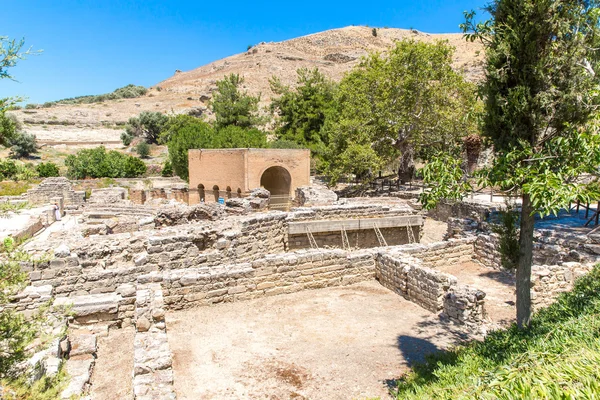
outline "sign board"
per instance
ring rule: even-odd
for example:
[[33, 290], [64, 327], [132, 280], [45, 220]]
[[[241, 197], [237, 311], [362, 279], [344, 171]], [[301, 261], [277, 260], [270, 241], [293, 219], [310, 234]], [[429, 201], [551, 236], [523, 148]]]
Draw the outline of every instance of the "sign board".
[[225, 199], [220, 197], [218, 199], [218, 203], [221, 204], [225, 204]]

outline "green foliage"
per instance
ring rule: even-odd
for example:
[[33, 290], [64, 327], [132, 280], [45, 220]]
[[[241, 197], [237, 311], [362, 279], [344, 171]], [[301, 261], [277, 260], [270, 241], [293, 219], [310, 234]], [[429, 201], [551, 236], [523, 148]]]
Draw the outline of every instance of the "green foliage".
[[166, 177], [172, 177], [174, 172], [173, 173], [173, 168], [171, 163], [170, 160], [166, 160], [164, 164], [161, 172], [161, 176]]
[[[137, 117], [133, 117], [129, 119], [126, 129], [126, 134], [131, 137], [139, 137], [144, 138], [145, 141], [150, 144], [154, 144], [158, 142], [159, 135], [164, 130], [166, 123], [170, 120], [167, 116], [159, 112], [143, 111]], [[124, 136], [122, 134], [121, 138], [125, 144]]]
[[500, 219], [499, 223], [493, 227], [493, 231], [499, 235], [499, 252], [501, 255], [501, 262], [503, 267], [507, 269], [516, 269], [518, 264], [519, 250], [519, 243], [518, 239], [519, 233], [518, 225], [519, 221], [519, 216], [513, 205], [507, 204], [506, 210], [500, 212]]
[[334, 99], [335, 109], [329, 113], [323, 128], [329, 137], [329, 144], [324, 158], [327, 172], [333, 176], [351, 172], [338, 163], [338, 157], [351, 146], [372, 147], [378, 165], [386, 165], [399, 161], [399, 177], [403, 180], [410, 180], [414, 172], [414, 157], [419, 157], [426, 160], [441, 151], [448, 152], [461, 146], [461, 137], [477, 131], [476, 111], [479, 106], [475, 94], [475, 86], [465, 81], [463, 77], [452, 69], [452, 57], [454, 49], [445, 42], [425, 43], [412, 40], [404, 40], [396, 43], [396, 47], [385, 56], [376, 53], [371, 55], [342, 79]]
[[135, 137], [131, 135], [126, 131], [125, 131], [121, 133], [120, 138], [124, 146], [129, 146], [133, 140], [134, 138]]
[[254, 128], [262, 124], [262, 120], [258, 115], [258, 104], [261, 98], [249, 95], [246, 91], [242, 92], [239, 87], [244, 83], [244, 79], [237, 74], [230, 74], [223, 79], [217, 82], [217, 90], [214, 94], [211, 103], [212, 110], [215, 116], [215, 128], [220, 129], [227, 126], [232, 125], [243, 128]]
[[268, 143], [268, 147], [270, 148], [277, 149], [301, 149], [306, 148], [306, 147], [299, 144], [294, 141], [286, 139], [278, 139], [276, 140]]
[[36, 169], [39, 177], [43, 178], [50, 177], [58, 177], [59, 175], [59, 169], [57, 165], [51, 162], [42, 162], [36, 166]]
[[135, 98], [143, 96], [147, 93], [147, 88], [130, 84], [117, 89], [110, 93], [98, 95], [89, 95], [63, 99], [44, 103], [43, 108], [50, 107], [59, 104], [65, 104], [69, 105], [78, 104], [88, 104], [127, 98]]
[[184, 124], [178, 124], [182, 121], [178, 121], [177, 127], [171, 132], [168, 144], [169, 157], [174, 173], [186, 181], [189, 177], [188, 162], [188, 150], [193, 149], [206, 148], [211, 141], [214, 131], [210, 125], [196, 118], [190, 117], [194, 120], [189, 120]]
[[29, 203], [25, 202], [0, 202], [0, 218], [6, 217], [7, 216], [9, 212], [18, 213], [20, 210], [25, 209], [30, 207]]
[[377, 37], [378, 33], [377, 34], [377, 30], [376, 28], [372, 28], [372, 36]]
[[136, 152], [140, 158], [147, 158], [150, 154], [150, 147], [148, 143], [144, 141], [141, 141], [136, 147]]
[[162, 140], [168, 137], [168, 141], [169, 159], [175, 174], [186, 180], [188, 179], [188, 149], [235, 148], [244, 148], [255, 147], [262, 148], [267, 146], [266, 134], [258, 129], [249, 129], [231, 125], [215, 130], [207, 123], [195, 117], [181, 115], [173, 118], [167, 125], [167, 130], [161, 136]]
[[33, 54], [37, 54], [40, 52], [33, 52], [29, 49], [22, 51], [24, 44], [24, 39], [18, 40], [15, 39], [11, 40], [6, 36], [0, 36], [0, 79], [14, 79], [7, 70], [17, 65], [18, 61], [24, 59], [28, 55]]
[[556, 303], [534, 315], [529, 329], [521, 330], [514, 324], [508, 329], [491, 332], [483, 342], [474, 341], [467, 345], [451, 351], [438, 353], [428, 357], [426, 363], [418, 365], [399, 384], [396, 398], [401, 399], [561, 399], [595, 398], [600, 390], [600, 371], [597, 367], [600, 357], [600, 320], [597, 316], [600, 311], [600, 267], [597, 266], [590, 274], [578, 279], [572, 292], [562, 294]]
[[263, 148], [267, 147], [266, 133], [257, 129], [247, 129], [236, 126], [230, 125], [217, 130], [212, 137], [210, 143], [204, 148]]
[[18, 378], [15, 380], [9, 380], [7, 379], [0, 381], [2, 385], [7, 393], [14, 392], [14, 398], [9, 396], [5, 400], [56, 400], [61, 399], [61, 394], [67, 386], [69, 379], [63, 367], [61, 369], [57, 375], [51, 378], [47, 376], [44, 376], [33, 384], [29, 383], [25, 377]]
[[445, 153], [441, 153], [432, 158], [421, 170], [420, 174], [423, 178], [423, 183], [428, 188], [421, 193], [419, 199], [426, 211], [435, 207], [440, 199], [455, 200], [460, 200], [467, 193], [473, 189], [465, 178], [461, 159]]
[[6, 159], [0, 159], [0, 178], [1, 180], [8, 179], [14, 179], [18, 172], [18, 168], [16, 163], [12, 160]]
[[12, 157], [18, 158], [22, 158], [30, 156], [32, 154], [37, 152], [37, 144], [35, 135], [24, 133], [18, 132], [10, 141], [10, 153]]
[[14, 117], [5, 113], [5, 111], [0, 109], [0, 145], [6, 147], [10, 147], [11, 143], [14, 139], [19, 131], [19, 127], [18, 123]]
[[276, 134], [279, 139], [295, 142], [304, 148], [310, 148], [314, 155], [321, 154], [328, 143], [327, 132], [322, 130], [327, 115], [333, 107], [335, 84], [324, 76], [317, 68], [310, 70], [306, 68], [297, 69], [297, 85], [295, 90], [282, 84], [278, 78], [274, 77], [270, 79], [271, 90], [280, 97], [273, 100], [270, 107], [272, 112], [278, 116]]
[[143, 161], [136, 157], [126, 155], [114, 150], [107, 152], [103, 146], [92, 149], [87, 149], [81, 150], [75, 155], [68, 155], [64, 163], [68, 168], [67, 175], [72, 179], [99, 178], [130, 178], [142, 176], [146, 170], [146, 166]]

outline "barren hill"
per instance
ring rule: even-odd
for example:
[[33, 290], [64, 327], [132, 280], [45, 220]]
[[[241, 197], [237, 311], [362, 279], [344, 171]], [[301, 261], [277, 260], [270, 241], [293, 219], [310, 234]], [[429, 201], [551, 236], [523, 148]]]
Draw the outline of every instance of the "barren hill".
[[302, 67], [317, 68], [336, 81], [359, 62], [361, 57], [373, 51], [385, 52], [393, 46], [395, 41], [407, 38], [428, 42], [446, 40], [455, 47], [454, 66], [472, 80], [478, 80], [482, 75], [483, 55], [480, 44], [466, 42], [460, 34], [429, 34], [411, 30], [388, 28], [377, 28], [377, 36], [373, 36], [372, 28], [353, 26], [318, 33], [280, 42], [261, 43], [253, 47], [249, 51], [228, 57], [187, 72], [176, 71], [174, 75], [152, 87], [144, 97], [132, 99], [113, 100], [100, 103], [80, 105], [60, 105], [49, 108], [16, 111], [17, 117], [25, 123], [26, 130], [37, 135], [41, 141], [71, 141], [79, 137], [82, 141], [118, 140], [119, 131], [107, 127], [126, 122], [128, 118], [146, 110], [170, 113], [188, 112], [192, 110], [209, 115], [208, 106], [212, 91], [216, 89], [216, 82], [231, 73], [238, 73], [245, 78], [244, 87], [251, 94], [261, 94], [261, 105], [268, 105], [272, 95], [268, 81], [271, 76], [278, 76], [283, 83], [294, 85], [296, 78], [296, 70]]

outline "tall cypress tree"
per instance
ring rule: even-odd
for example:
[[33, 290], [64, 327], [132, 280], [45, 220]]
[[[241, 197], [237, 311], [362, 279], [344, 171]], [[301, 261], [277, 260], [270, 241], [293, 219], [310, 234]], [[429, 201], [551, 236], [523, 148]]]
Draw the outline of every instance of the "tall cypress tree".
[[600, 197], [596, 182], [582, 184], [581, 177], [586, 174], [597, 175], [600, 164], [600, 142], [598, 132], [599, 82], [599, 10], [597, 0], [495, 0], [486, 8], [492, 17], [489, 21], [474, 24], [474, 13], [466, 13], [466, 23], [462, 26], [468, 39], [482, 41], [486, 49], [486, 76], [482, 88], [485, 105], [482, 134], [495, 151], [496, 159], [493, 166], [483, 173], [484, 182], [521, 197], [522, 205], [520, 218], [519, 253], [517, 271], [517, 322], [520, 327], [528, 327], [531, 313], [530, 282], [535, 214], [545, 215], [556, 212], [573, 200], [587, 201]]

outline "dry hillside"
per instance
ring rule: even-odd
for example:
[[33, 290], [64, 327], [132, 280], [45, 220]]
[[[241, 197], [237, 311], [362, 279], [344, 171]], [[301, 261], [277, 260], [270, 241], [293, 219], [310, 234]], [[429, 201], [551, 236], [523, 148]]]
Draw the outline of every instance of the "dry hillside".
[[454, 63], [456, 69], [464, 72], [468, 79], [475, 80], [481, 78], [483, 54], [479, 54], [480, 44], [466, 42], [460, 34], [429, 34], [416, 31], [391, 28], [379, 28], [376, 36], [372, 36], [372, 28], [352, 26], [318, 33], [281, 42], [260, 43], [246, 52], [225, 58], [187, 72], [177, 72], [171, 77], [152, 87], [143, 98], [118, 100], [86, 105], [61, 105], [43, 109], [15, 111], [18, 118], [25, 123], [26, 130], [37, 135], [41, 141], [80, 141], [118, 140], [120, 130], [105, 127], [122, 122], [144, 110], [181, 113], [195, 109], [206, 114], [210, 114], [207, 109], [209, 100], [218, 80], [231, 73], [238, 73], [245, 78], [245, 88], [252, 94], [261, 94], [262, 106], [267, 105], [272, 95], [268, 80], [275, 75], [287, 84], [295, 84], [297, 69], [303, 67], [318, 67], [324, 74], [338, 81], [344, 74], [359, 62], [361, 57], [373, 51], [384, 52], [393, 46], [394, 41], [407, 38], [428, 42], [447, 39], [456, 49]]

